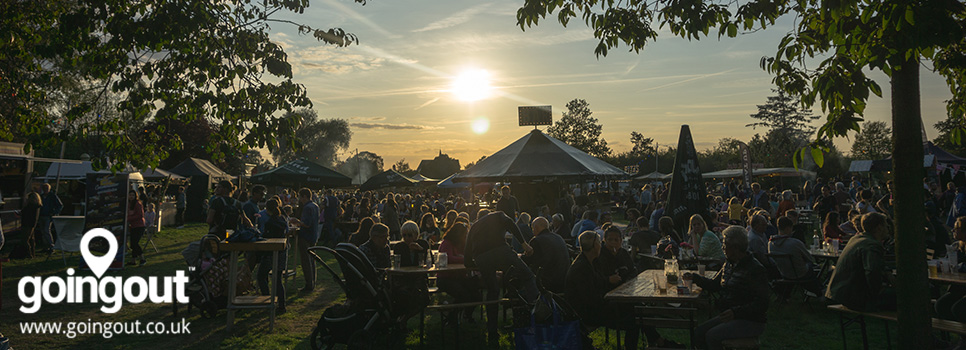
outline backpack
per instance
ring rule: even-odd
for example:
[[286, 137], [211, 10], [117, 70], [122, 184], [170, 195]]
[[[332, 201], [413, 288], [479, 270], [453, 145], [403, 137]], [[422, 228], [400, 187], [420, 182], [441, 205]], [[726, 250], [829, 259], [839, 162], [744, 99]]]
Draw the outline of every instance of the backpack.
[[215, 220], [217, 226], [220, 230], [235, 229], [238, 227], [238, 223], [242, 214], [237, 201], [232, 198], [228, 198], [232, 201], [229, 203], [225, 196], [220, 198], [224, 206], [218, 215]]

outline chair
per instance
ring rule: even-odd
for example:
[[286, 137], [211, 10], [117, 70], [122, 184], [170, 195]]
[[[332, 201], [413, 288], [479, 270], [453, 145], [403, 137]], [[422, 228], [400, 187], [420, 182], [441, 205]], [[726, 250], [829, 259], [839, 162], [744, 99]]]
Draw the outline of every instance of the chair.
[[[793, 261], [790, 254], [767, 254], [767, 256], [775, 262], [782, 277], [772, 282], [772, 286], [779, 298], [779, 306], [785, 303], [790, 297], [797, 287], [801, 287], [802, 292], [804, 296], [804, 300], [807, 302], [809, 297], [805, 292], [806, 290], [804, 286], [814, 282], [814, 278], [809, 277], [803, 278], [789, 278], [787, 272], [793, 268]], [[786, 266], [783, 270], [782, 266]]]
[[147, 231], [144, 236], [145, 242], [143, 245], [142, 250], [146, 250], [148, 244], [151, 244], [157, 254], [159, 251], [153, 241], [153, 237], [155, 234], [160, 232], [161, 226], [161, 210], [158, 210], [155, 221], [155, 225], [153, 226], [157, 228], [157, 232], [151, 231]]
[[696, 318], [697, 309], [689, 307], [644, 306], [637, 306], [634, 309], [638, 324], [645, 326], [653, 326], [658, 328], [673, 329], [685, 329], [689, 330], [690, 342], [693, 346], [695, 340]]

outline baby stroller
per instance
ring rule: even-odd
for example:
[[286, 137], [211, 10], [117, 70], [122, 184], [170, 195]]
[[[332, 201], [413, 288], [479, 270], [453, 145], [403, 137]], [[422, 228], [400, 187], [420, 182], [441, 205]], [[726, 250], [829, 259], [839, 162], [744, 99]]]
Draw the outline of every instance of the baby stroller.
[[[324, 311], [310, 337], [312, 349], [331, 349], [337, 344], [346, 344], [348, 349], [369, 349], [373, 347], [375, 334], [389, 334], [389, 340], [394, 335], [398, 322], [392, 312], [392, 303], [382, 273], [375, 268], [362, 251], [352, 244], [340, 243], [334, 249], [322, 246], [308, 248], [311, 254], [333, 277], [346, 294], [346, 302], [329, 307]], [[318, 255], [319, 251], [334, 256], [341, 270], [341, 276]]]
[[[191, 243], [181, 252], [188, 266], [188, 273], [189, 281], [185, 288], [185, 292], [189, 298], [188, 311], [191, 311], [192, 306], [197, 307], [204, 318], [213, 318], [219, 309], [227, 306], [227, 297], [221, 294], [218, 290], [220, 286], [213, 285], [212, 280], [219, 280], [212, 277], [216, 272], [215, 267], [225, 265], [220, 261], [228, 259], [227, 253], [218, 253], [219, 236], [208, 234], [198, 241]], [[173, 309], [177, 314], [177, 302]]]

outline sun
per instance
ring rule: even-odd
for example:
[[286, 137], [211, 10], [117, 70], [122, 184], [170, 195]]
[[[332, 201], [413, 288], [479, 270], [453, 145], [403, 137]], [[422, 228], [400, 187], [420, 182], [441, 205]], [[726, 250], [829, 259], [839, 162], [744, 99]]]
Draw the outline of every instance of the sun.
[[466, 101], [477, 101], [490, 97], [493, 89], [490, 82], [490, 73], [485, 70], [479, 69], [470, 69], [462, 72], [452, 80], [451, 91], [459, 100]]
[[480, 117], [473, 121], [472, 125], [472, 129], [474, 133], [479, 134], [483, 134], [487, 132], [490, 126], [489, 120], [483, 117]]

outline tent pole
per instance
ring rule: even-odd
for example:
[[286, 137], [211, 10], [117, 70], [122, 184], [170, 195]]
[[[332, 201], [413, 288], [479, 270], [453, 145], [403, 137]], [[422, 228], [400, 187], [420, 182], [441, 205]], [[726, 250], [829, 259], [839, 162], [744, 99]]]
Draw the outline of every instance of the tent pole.
[[[57, 171], [57, 175], [55, 185], [54, 193], [57, 193], [59, 191], [59, 187], [62, 164], [61, 162], [58, 162], [57, 167], [58, 167]], [[66, 143], [65, 141], [62, 141], [61, 149], [60, 153], [60, 157], [61, 161], [64, 158]]]

